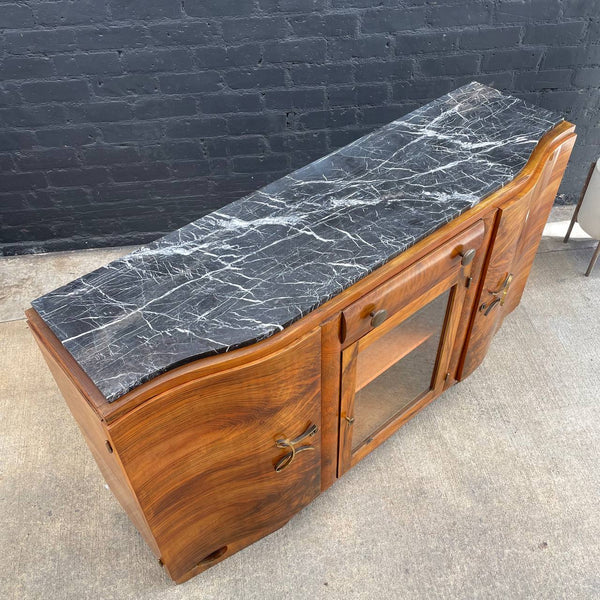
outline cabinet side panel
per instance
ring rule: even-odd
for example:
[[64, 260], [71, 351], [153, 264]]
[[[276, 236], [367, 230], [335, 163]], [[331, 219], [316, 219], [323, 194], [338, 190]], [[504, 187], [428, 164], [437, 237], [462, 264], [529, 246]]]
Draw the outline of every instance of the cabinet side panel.
[[109, 487], [136, 527], [157, 557], [159, 557], [158, 547], [151, 532], [123, 469], [115, 452], [109, 452], [106, 442], [111, 441], [109, 433], [71, 379], [54, 358], [44, 343], [43, 334], [30, 319], [29, 324], [35, 339], [50, 370], [101, 472]]
[[514, 270], [515, 279], [512, 285], [511, 292], [506, 301], [506, 311], [510, 312], [519, 304], [540, 243], [543, 231], [551, 210], [569, 159], [574, 142], [573, 139], [561, 145], [548, 162], [537, 186], [530, 207], [529, 217], [521, 235], [517, 255], [517, 263]]
[[287, 467], [276, 473], [277, 464], [291, 449], [277, 440], [293, 441], [321, 423], [320, 370], [321, 333], [318, 328], [294, 344], [265, 358], [182, 385], [144, 404], [110, 426], [112, 438], [160, 548], [162, 560], [172, 578], [180, 583], [280, 527], [319, 494], [321, 486], [321, 431], [317, 431], [296, 444], [297, 454]]

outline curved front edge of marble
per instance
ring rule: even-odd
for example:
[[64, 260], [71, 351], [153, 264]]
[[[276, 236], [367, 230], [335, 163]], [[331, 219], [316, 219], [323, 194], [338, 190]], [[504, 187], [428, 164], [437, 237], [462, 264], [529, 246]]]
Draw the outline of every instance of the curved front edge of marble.
[[196, 359], [246, 346], [271, 336], [318, 307], [514, 179], [525, 166], [539, 139], [563, 119], [551, 113], [475, 82], [458, 89], [315, 162], [144, 247], [32, 302], [33, 306], [109, 402], [170, 369]]

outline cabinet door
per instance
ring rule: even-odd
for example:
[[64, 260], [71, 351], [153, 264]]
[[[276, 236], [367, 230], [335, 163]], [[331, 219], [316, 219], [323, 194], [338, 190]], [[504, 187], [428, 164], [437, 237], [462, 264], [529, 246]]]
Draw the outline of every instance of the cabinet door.
[[249, 364], [184, 384], [153, 399], [115, 423], [111, 428], [114, 450], [121, 461], [159, 546], [162, 561], [175, 581], [183, 581], [280, 527], [319, 494], [320, 486], [320, 331], [315, 331], [290, 347]]
[[458, 379], [463, 379], [472, 373], [485, 357], [494, 335], [507, 312], [505, 304], [509, 296], [514, 279], [517, 249], [523, 225], [526, 221], [532, 192], [527, 194], [516, 198], [498, 210], [496, 220], [496, 230], [492, 240], [492, 247], [475, 314], [463, 365]]
[[[406, 270], [346, 311], [345, 335], [351, 341], [368, 326], [357, 318], [369, 310], [368, 331], [344, 349], [342, 355], [339, 468], [340, 475], [352, 466], [383, 441], [401, 425], [442, 391], [458, 324], [463, 314], [464, 298], [472, 260], [483, 240], [484, 226], [479, 222]], [[395, 308], [383, 322], [380, 315], [385, 306]]]

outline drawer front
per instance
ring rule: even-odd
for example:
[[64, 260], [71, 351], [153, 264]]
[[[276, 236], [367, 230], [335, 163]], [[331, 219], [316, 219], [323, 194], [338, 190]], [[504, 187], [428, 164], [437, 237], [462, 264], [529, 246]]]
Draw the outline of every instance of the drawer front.
[[469, 250], [478, 251], [483, 241], [485, 228], [483, 221], [479, 221], [403, 271], [361, 298], [342, 312], [342, 326], [341, 337], [343, 344], [347, 346], [369, 332], [382, 321], [391, 316], [438, 283], [457, 276], [463, 270], [468, 276], [471, 262], [463, 266], [462, 262], [467, 262], [468, 258], [462, 259]]

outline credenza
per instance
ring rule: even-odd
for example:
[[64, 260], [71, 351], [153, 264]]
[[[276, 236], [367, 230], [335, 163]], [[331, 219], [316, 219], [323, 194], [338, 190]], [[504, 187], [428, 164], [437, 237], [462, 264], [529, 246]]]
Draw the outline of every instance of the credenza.
[[339, 150], [116, 261], [34, 301], [27, 315], [32, 333], [108, 485], [172, 579], [181, 583], [280, 527], [445, 390], [473, 372], [482, 361], [497, 329], [520, 301], [541, 235], [575, 140], [574, 126], [549, 112], [475, 82], [458, 89]]

